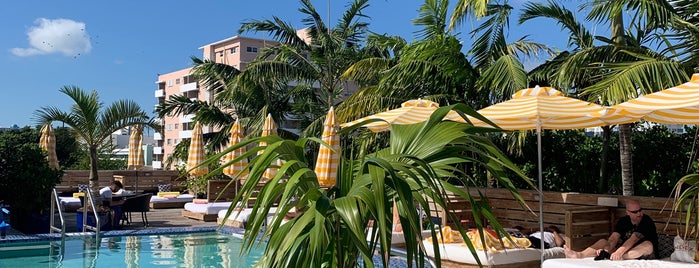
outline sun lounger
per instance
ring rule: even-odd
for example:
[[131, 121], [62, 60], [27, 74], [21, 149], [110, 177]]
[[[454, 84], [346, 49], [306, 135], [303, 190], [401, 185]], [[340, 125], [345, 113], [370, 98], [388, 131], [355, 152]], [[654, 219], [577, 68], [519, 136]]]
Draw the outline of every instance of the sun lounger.
[[183, 208], [186, 203], [193, 202], [194, 196], [190, 194], [181, 194], [177, 195], [164, 195], [152, 196], [150, 200], [150, 207], [154, 209], [167, 208]]
[[209, 180], [207, 184], [207, 199], [203, 200], [195, 199], [191, 202], [184, 203], [184, 209], [182, 212], [182, 216], [204, 221], [216, 221], [219, 211], [228, 209], [232, 204], [231, 200], [233, 200], [236, 194], [237, 188], [234, 182], [229, 186], [230, 181], [224, 180]]
[[[219, 224], [223, 224], [229, 226], [240, 228], [244, 228], [252, 212], [252, 208], [246, 208], [239, 211], [232, 211], [230, 216], [226, 219], [225, 217], [227, 213], [227, 209], [218, 212], [218, 216], [217, 221]], [[273, 216], [276, 211], [277, 207], [271, 207], [267, 217]]]
[[59, 197], [60, 204], [63, 209], [64, 212], [73, 212], [75, 211], [82, 206], [80, 199], [77, 197]]

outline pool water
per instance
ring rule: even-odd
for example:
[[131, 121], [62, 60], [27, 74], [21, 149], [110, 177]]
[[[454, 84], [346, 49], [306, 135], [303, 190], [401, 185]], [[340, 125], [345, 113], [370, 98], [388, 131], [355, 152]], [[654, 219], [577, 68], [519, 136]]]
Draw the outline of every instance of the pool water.
[[240, 255], [242, 243], [240, 238], [227, 234], [212, 233], [170, 234], [139, 236], [125, 236], [101, 237], [98, 246], [94, 238], [66, 239], [63, 255], [57, 242], [43, 241], [39, 242], [13, 243], [0, 247], [0, 267], [95, 267], [107, 267], [111, 268], [122, 267], [252, 267], [262, 256], [264, 248], [255, 248], [244, 256]]

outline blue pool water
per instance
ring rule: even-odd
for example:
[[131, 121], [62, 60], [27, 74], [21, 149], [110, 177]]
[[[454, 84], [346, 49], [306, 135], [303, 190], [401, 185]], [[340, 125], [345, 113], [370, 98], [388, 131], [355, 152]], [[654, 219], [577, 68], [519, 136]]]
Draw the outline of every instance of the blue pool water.
[[123, 236], [101, 237], [98, 245], [93, 237], [67, 239], [64, 249], [64, 254], [61, 256], [60, 247], [49, 241], [25, 242], [6, 244], [0, 247], [0, 267], [14, 268], [19, 267], [104, 267], [114, 268], [119, 267], [252, 267], [256, 261], [260, 259], [263, 253], [263, 248], [256, 248], [244, 256], [240, 255], [242, 240], [229, 234], [220, 234], [213, 232], [206, 233], [145, 235], [139, 236]]

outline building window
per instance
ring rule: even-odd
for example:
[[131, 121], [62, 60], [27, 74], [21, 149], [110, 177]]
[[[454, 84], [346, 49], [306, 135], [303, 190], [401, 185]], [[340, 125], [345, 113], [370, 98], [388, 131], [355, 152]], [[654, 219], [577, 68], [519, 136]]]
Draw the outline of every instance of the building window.
[[231, 54], [235, 54], [237, 51], [237, 47], [232, 47], [234, 48], [230, 48], [230, 52]]
[[246, 48], [247, 52], [256, 53], [258, 52], [258, 48], [256, 47], [248, 47]]
[[179, 128], [179, 124], [174, 124], [174, 129], [178, 129]]
[[180, 79], [178, 78], [174, 81], [176, 82], [174, 83], [179, 85], [180, 83]]
[[172, 87], [173, 85], [173, 80], [168, 80], [168, 87]]
[[176, 146], [179, 142], [179, 141], [176, 137], [176, 139], [174, 139], [174, 143]]
[[172, 139], [167, 139], [167, 145], [172, 145]]
[[169, 130], [172, 130], [173, 128], [172, 124], [167, 124], [167, 128], [165, 129]]

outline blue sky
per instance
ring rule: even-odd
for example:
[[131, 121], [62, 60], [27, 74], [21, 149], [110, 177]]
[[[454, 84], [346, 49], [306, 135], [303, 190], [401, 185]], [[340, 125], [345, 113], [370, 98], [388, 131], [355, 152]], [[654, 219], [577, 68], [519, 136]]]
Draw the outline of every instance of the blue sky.
[[[6, 97], [0, 108], [0, 127], [34, 125], [34, 111], [45, 106], [53, 106], [68, 110], [72, 101], [58, 90], [65, 85], [75, 85], [86, 90], [96, 90], [105, 104], [124, 98], [133, 99], [149, 112], [154, 109], [157, 74], [170, 72], [191, 66], [190, 56], [201, 57], [200, 46], [236, 35], [241, 22], [245, 20], [278, 17], [301, 29], [300, 2], [292, 0], [225, 1], [221, 0], [199, 1], [130, 0], [118, 1], [50, 1], [24, 0], [5, 3], [0, 22], [3, 28], [3, 36], [0, 40], [0, 75]], [[410, 23], [416, 15], [422, 0], [373, 0], [365, 13], [370, 18], [370, 31], [402, 36], [411, 41], [417, 28]], [[516, 18], [512, 18], [509, 38], [515, 41], [527, 33], [531, 39], [561, 48], [567, 40], [567, 34], [560, 33], [558, 26], [546, 24], [543, 20], [522, 27], [517, 25]], [[333, 25], [348, 1], [330, 0], [330, 19]], [[311, 1], [323, 16], [327, 16], [328, 1]], [[472, 29], [471, 25], [459, 27], [458, 32], [466, 33]], [[511, 0], [510, 4], [518, 8], [524, 0]], [[260, 35], [243, 34], [249, 36], [266, 38]], [[468, 41], [464, 34], [461, 40]]]

